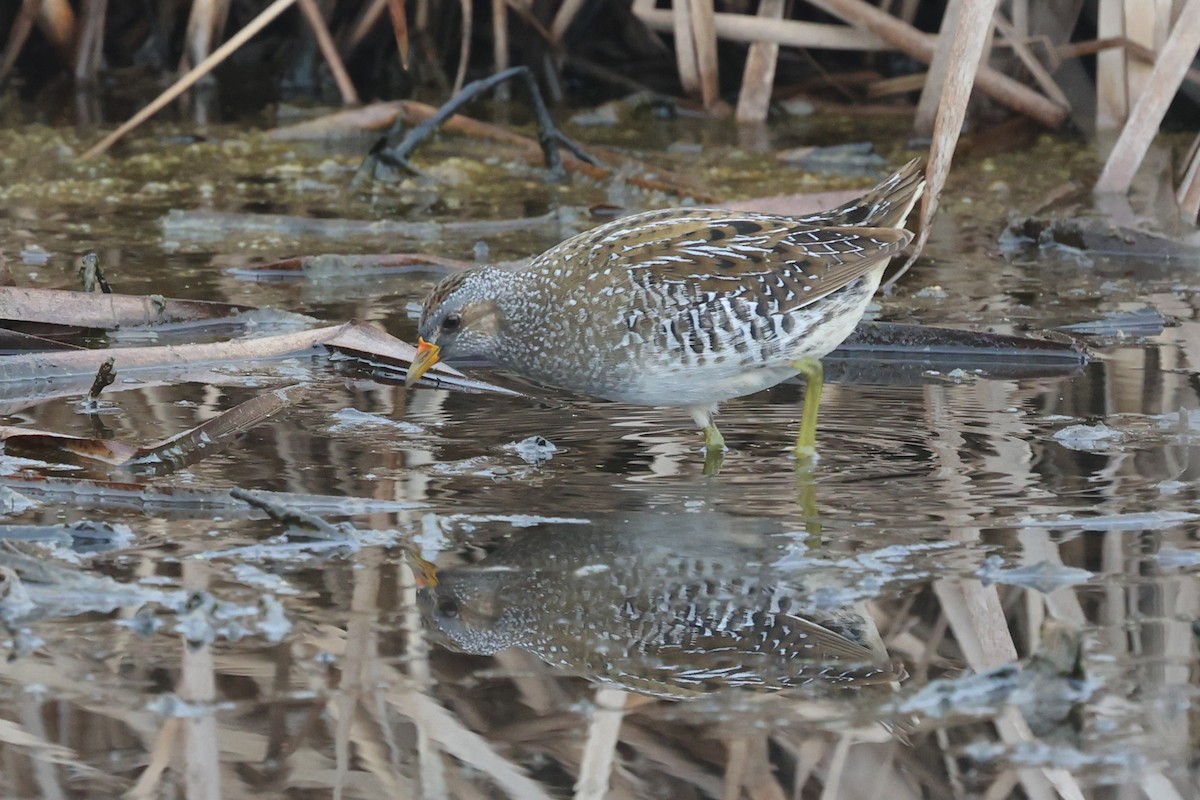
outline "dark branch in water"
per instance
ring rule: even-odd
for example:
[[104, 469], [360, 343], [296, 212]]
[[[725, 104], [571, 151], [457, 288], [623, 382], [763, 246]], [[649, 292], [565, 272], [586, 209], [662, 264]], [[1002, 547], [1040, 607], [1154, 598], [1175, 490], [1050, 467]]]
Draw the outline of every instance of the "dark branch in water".
[[359, 171], [356, 181], [377, 162], [415, 174], [423, 174], [408, 160], [416, 148], [439, 128], [463, 106], [485, 92], [504, 82], [519, 77], [523, 79], [531, 97], [539, 129], [538, 139], [542, 149], [550, 180], [560, 181], [566, 176], [557, 147], [563, 147], [584, 162], [594, 166], [604, 166], [559, 130], [545, 104], [531, 71], [526, 66], [518, 66], [468, 84], [454, 97], [438, 109], [437, 113], [410, 130], [401, 142], [393, 146], [388, 143], [395, 129], [377, 143], [371, 150]]

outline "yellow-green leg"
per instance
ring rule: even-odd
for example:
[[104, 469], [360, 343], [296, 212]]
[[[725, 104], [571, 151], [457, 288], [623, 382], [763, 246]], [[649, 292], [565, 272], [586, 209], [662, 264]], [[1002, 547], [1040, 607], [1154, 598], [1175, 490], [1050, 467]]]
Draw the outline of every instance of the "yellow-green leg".
[[706, 450], [710, 452], [714, 451], [723, 451], [726, 446], [723, 436], [718, 429], [715, 423], [710, 422], [704, 429]]
[[792, 363], [793, 365], [805, 379], [806, 384], [802, 418], [794, 452], [796, 458], [807, 461], [814, 459], [816, 455], [816, 435], [818, 414], [823, 384], [823, 369], [819, 359], [807, 357]]
[[809, 460], [798, 462], [796, 470], [796, 484], [798, 499], [806, 533], [811, 537], [810, 546], [816, 548], [822, 541], [821, 535], [822, 529], [816, 494], [816, 480], [813, 461]]
[[704, 476], [714, 476], [718, 474], [722, 465], [726, 448], [723, 437], [715, 425], [711, 422], [704, 428], [705, 438], [705, 464], [703, 472]]
[[716, 404], [702, 406], [692, 406], [688, 410], [692, 417], [705, 434], [705, 448], [706, 454], [704, 472], [705, 476], [717, 475], [722, 464], [726, 447], [724, 438], [711, 418], [717, 409]]

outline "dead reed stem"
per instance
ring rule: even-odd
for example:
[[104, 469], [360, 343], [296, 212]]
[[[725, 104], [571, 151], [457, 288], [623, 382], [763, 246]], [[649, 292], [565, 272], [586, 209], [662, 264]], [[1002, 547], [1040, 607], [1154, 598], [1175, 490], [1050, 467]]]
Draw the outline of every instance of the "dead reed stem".
[[689, 0], [691, 7], [691, 24], [697, 64], [699, 72], [701, 97], [705, 110], [713, 111], [720, 100], [717, 52], [717, 37], [714, 18], [714, 0]]
[[32, 30], [41, 8], [41, 0], [25, 0], [13, 23], [6, 43], [3, 62], [0, 62], [0, 81], [4, 80], [12, 69]]
[[951, 39], [952, 47], [944, 53], [947, 73], [939, 101], [927, 174], [928, 184], [921, 203], [920, 232], [907, 261], [887, 282], [886, 286], [891, 287], [907, 272], [921, 252], [929, 237], [941, 192], [947, 179], [972, 89], [977, 79], [976, 71], [979, 67], [990, 27], [988, 23], [994, 12], [998, 0], [957, 0], [960, 4]]
[[471, 34], [473, 25], [473, 3], [469, 0], [461, 0], [460, 4], [461, 12], [461, 35], [459, 63], [451, 94], [456, 95], [461, 91], [465, 82], [466, 72], [470, 57]]
[[[718, 12], [713, 15], [716, 34], [722, 39], [748, 43], [772, 43], [794, 47], [860, 51], [889, 50], [889, 44], [872, 33], [846, 25], [817, 23], [794, 20], [765, 20], [739, 14]], [[634, 14], [651, 30], [665, 32], [677, 31], [678, 21], [673, 11], [635, 5]]]
[[335, 45], [316, 0], [299, 0], [301, 10], [313, 32], [319, 48], [331, 71], [345, 105], [358, 105], [359, 98]]
[[200, 80], [245, 43], [296, 2], [296, 0], [276, 0], [272, 4], [220, 47], [130, 119], [83, 154], [80, 159], [87, 160], [103, 153], [128, 133], [143, 123]]
[[[740, 122], [762, 123], [766, 120], [773, 87], [779, 48], [778, 42], [756, 41], [749, 49], [736, 111], [736, 119]], [[763, 21], [778, 22], [782, 19], [785, 8], [785, 0], [762, 0], [757, 13]]]
[[601, 687], [596, 690], [591, 717], [588, 726], [582, 760], [575, 788], [575, 800], [603, 800], [607, 795], [624, 713], [624, 706], [627, 694], [622, 690], [609, 687]]
[[[874, 33], [910, 56], [926, 63], [931, 63], [935, 53], [937, 37], [922, 32], [896, 18], [861, 0], [810, 0], [814, 5], [850, 23]], [[998, 102], [1049, 127], [1056, 128], [1066, 120], [1068, 111], [1037, 92], [998, 71], [986, 66], [976, 66], [975, 86]], [[986, 38], [987, 28], [985, 24], [983, 34]]]
[[1152, 72], [1149, 87], [1136, 101], [1095, 186], [1096, 193], [1112, 192], [1122, 193], [1127, 191], [1158, 130], [1162, 120], [1200, 45], [1200, 0], [1188, 0], [1159, 55]]

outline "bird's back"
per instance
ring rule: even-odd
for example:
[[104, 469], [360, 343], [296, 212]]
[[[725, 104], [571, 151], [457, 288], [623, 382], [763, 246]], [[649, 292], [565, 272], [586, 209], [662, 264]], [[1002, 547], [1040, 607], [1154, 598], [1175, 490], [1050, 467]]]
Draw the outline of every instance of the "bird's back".
[[[537, 380], [611, 399], [648, 404], [693, 405], [751, 393], [788, 377], [792, 361], [805, 356], [821, 357], [838, 345], [855, 327], [890, 258], [901, 250], [913, 236], [901, 226], [924, 186], [918, 163], [913, 161], [856, 201], [832, 210], [802, 218], [705, 208], [664, 209], [621, 218], [567, 240], [533, 260], [524, 271], [531, 306], [540, 309], [541, 317], [514, 337], [509, 366]], [[591, 363], [582, 366], [573, 354], [582, 351], [594, 354]], [[645, 381], [631, 379], [634, 364]], [[767, 369], [756, 375], [746, 371], [750, 367]], [[663, 387], [663, 377], [672, 377], [671, 387]]]

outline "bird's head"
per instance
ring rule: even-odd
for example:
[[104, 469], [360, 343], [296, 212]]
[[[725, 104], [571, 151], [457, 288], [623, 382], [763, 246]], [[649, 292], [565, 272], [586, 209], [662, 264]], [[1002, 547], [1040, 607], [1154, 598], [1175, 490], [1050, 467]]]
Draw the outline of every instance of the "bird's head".
[[514, 605], [511, 591], [506, 591], [507, 585], [519, 576], [514, 570], [503, 567], [492, 568], [472, 566], [438, 571], [437, 583], [422, 589], [418, 594], [418, 604], [427, 627], [434, 631], [437, 639], [463, 652], [481, 655], [488, 655], [521, 643], [526, 635], [525, 631], [532, 625], [529, 608], [518, 602]]
[[418, 328], [420, 338], [417, 353], [406, 377], [406, 386], [412, 386], [426, 372], [441, 360], [472, 355], [491, 356], [494, 352], [501, 316], [496, 297], [501, 271], [491, 267], [481, 267], [452, 275], [437, 285], [425, 300]]

